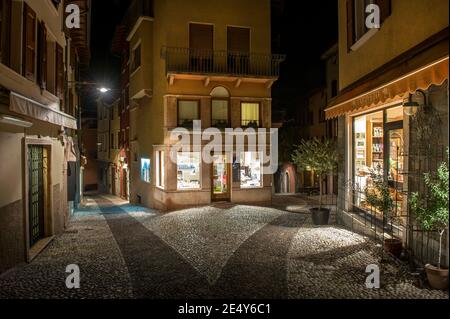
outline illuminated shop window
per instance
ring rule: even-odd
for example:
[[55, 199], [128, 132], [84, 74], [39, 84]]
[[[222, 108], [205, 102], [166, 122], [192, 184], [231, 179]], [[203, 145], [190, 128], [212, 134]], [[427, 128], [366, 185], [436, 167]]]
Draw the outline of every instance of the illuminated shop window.
[[200, 165], [201, 152], [179, 152], [177, 158], [177, 187], [179, 190], [194, 189], [201, 189], [200, 180]]
[[240, 155], [240, 174], [241, 188], [258, 188], [262, 187], [262, 173], [261, 175], [262, 165], [261, 161], [262, 157], [262, 153], [258, 152], [242, 152]]
[[141, 170], [140, 168], [141, 176], [141, 180], [147, 183], [150, 183], [150, 174], [151, 164], [150, 159], [146, 158], [141, 158]]
[[164, 188], [164, 151], [159, 151], [157, 152], [156, 161], [156, 170], [157, 186], [161, 188]]

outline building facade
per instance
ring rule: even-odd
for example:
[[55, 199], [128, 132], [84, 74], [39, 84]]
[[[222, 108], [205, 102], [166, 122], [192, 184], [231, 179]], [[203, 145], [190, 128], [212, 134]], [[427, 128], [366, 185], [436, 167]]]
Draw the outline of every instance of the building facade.
[[101, 193], [107, 193], [109, 189], [109, 185], [108, 174], [110, 159], [110, 144], [111, 140], [110, 135], [110, 128], [111, 120], [112, 106], [108, 104], [100, 97], [97, 101], [97, 149], [98, 175], [98, 191]]
[[[339, 175], [338, 218], [341, 222], [369, 235], [385, 238], [396, 237], [402, 240], [403, 246], [414, 259], [423, 262], [433, 262], [438, 251], [434, 233], [425, 233], [418, 228], [409, 209], [408, 196], [415, 191], [423, 191], [423, 173], [435, 171], [440, 162], [446, 159], [445, 150], [448, 145], [448, 1], [440, 0], [422, 1], [390, 0], [376, 1], [381, 11], [381, 29], [369, 29], [365, 24], [365, 9], [355, 0], [339, 0], [339, 86], [342, 92], [330, 102], [325, 112], [327, 119], [338, 119], [338, 141], [341, 159]], [[365, 194], [375, 188], [370, 174], [375, 171], [382, 174], [394, 202], [393, 219], [389, 219], [386, 232], [386, 216], [370, 207]], [[419, 108], [410, 108], [406, 102], [416, 102]], [[414, 23], [404, 23], [412, 18]]]
[[[63, 26], [65, 5], [72, 1], [40, 1], [26, 0], [22, 1], [0, 0], [0, 144], [2, 165], [0, 169], [0, 176], [12, 182], [0, 185], [0, 272], [5, 270], [19, 263], [32, 260], [46, 245], [53, 236], [63, 231], [69, 216], [69, 206], [77, 178], [73, 178], [69, 163], [76, 163], [78, 154], [76, 149], [78, 100], [76, 90], [68, 89], [70, 80], [76, 79], [76, 71], [81, 63], [88, 63], [89, 56], [86, 37], [81, 37], [87, 33], [88, 24], [84, 24], [77, 39], [72, 38], [73, 34]], [[76, 1], [88, 11], [89, 5], [88, 1]]]
[[262, 175], [261, 154], [244, 152], [237, 163], [234, 151], [218, 156], [212, 164], [203, 163], [199, 151], [178, 152], [175, 161], [171, 161], [170, 150], [174, 143], [170, 137], [176, 127], [192, 128], [193, 121], [201, 120], [201, 131], [214, 126], [219, 129], [249, 127], [271, 128], [271, 86], [278, 76], [280, 57], [271, 55], [270, 1], [228, 1], [220, 4], [221, 12], [216, 11], [217, 6], [206, 0], [197, 0], [195, 6], [186, 6], [183, 1], [133, 1], [126, 18], [129, 53], [129, 130], [125, 131], [124, 141], [129, 141], [129, 156], [127, 155], [130, 183], [130, 200], [151, 207], [166, 209], [196, 205], [205, 205], [215, 201], [248, 202], [270, 202], [272, 191], [272, 175]]

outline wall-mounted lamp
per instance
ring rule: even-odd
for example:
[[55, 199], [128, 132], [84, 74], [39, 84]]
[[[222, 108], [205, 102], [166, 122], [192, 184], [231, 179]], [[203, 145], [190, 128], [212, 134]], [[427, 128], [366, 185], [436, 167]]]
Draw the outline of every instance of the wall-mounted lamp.
[[[409, 98], [408, 101], [403, 103], [404, 113], [404, 114], [408, 116], [412, 116], [416, 114], [420, 106], [420, 104], [419, 103], [412, 100], [413, 94], [409, 94]], [[425, 107], [427, 104], [427, 98], [425, 92], [421, 90], [417, 90], [416, 92], [421, 93], [424, 97], [424, 103], [423, 107]]]
[[8, 124], [20, 127], [28, 128], [34, 125], [33, 124], [33, 123], [23, 120], [22, 119], [7, 115], [0, 115], [0, 123]]

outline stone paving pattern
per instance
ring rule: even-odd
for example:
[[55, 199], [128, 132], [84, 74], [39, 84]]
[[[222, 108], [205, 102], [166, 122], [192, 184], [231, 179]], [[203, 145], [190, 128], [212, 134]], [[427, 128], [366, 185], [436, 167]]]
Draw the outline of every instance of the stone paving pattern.
[[[182, 210], [164, 214], [140, 207], [130, 205], [112, 196], [104, 195], [88, 198], [85, 207], [77, 211], [65, 233], [55, 238], [51, 243], [32, 263], [21, 265], [0, 276], [0, 298], [221, 298], [281, 298], [285, 299], [338, 298], [409, 298], [414, 299], [443, 298], [448, 299], [448, 293], [419, 287], [416, 281], [400, 263], [390, 260], [381, 264], [381, 289], [369, 289], [365, 288], [366, 268], [368, 264], [380, 264], [380, 248], [371, 240], [342, 228], [333, 225], [321, 227], [313, 226], [308, 210], [308, 204], [301, 198], [290, 196], [276, 196], [272, 207], [261, 207], [221, 204], [205, 207]], [[81, 272], [81, 289], [67, 289], [65, 285], [66, 267], [69, 263], [79, 265]]]

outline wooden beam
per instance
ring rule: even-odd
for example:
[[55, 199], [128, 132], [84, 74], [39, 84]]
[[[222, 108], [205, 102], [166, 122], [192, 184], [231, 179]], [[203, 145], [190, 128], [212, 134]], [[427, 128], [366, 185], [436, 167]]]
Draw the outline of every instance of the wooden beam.
[[243, 79], [239, 78], [236, 80], [235, 87], [235, 88], [239, 88], [242, 82], [242, 80]]
[[169, 75], [169, 85], [172, 86], [174, 84], [175, 78], [173, 75]]
[[271, 89], [272, 85], [273, 87], [274, 81], [273, 80], [269, 80], [266, 85], [267, 90], [268, 89]]

